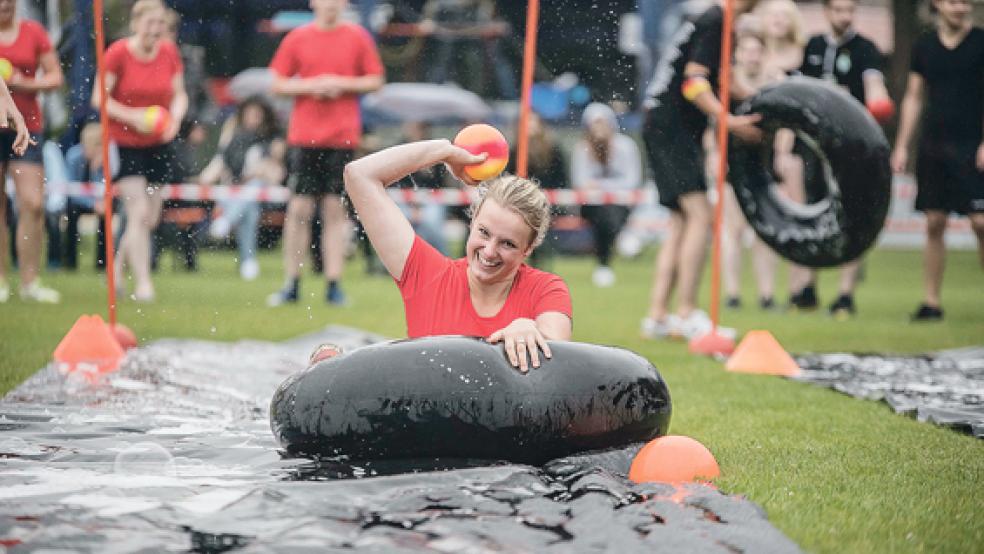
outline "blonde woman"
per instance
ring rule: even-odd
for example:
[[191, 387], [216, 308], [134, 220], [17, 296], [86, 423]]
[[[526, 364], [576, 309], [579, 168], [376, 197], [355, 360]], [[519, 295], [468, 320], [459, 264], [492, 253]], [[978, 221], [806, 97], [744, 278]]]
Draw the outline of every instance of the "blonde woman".
[[472, 208], [465, 258], [454, 260], [446, 257], [415, 234], [409, 221], [384, 188], [416, 171], [444, 162], [455, 177], [469, 185], [478, 185], [463, 173], [463, 166], [485, 160], [443, 140], [428, 140], [389, 148], [347, 164], [344, 174], [345, 189], [360, 218], [367, 235], [388, 272], [395, 279], [403, 298], [409, 337], [456, 334], [486, 337], [491, 343], [502, 342], [511, 364], [523, 371], [539, 366], [540, 350], [548, 359], [551, 355], [548, 340], [570, 340], [572, 327], [572, 312], [569, 288], [559, 276], [530, 267], [523, 262], [544, 239], [549, 226], [550, 208], [545, 196], [534, 182], [506, 174], [483, 183], [484, 194]]

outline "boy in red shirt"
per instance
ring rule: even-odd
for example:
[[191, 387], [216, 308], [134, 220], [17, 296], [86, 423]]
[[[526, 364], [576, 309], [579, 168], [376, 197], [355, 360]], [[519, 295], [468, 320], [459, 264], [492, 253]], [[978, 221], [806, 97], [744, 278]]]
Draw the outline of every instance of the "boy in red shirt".
[[330, 304], [345, 304], [345, 298], [339, 285], [349, 233], [348, 215], [341, 199], [343, 166], [353, 159], [361, 137], [358, 95], [378, 89], [384, 82], [382, 65], [370, 34], [361, 26], [340, 22], [340, 15], [347, 4], [347, 0], [310, 0], [315, 21], [290, 32], [283, 40], [270, 65], [274, 77], [273, 92], [294, 98], [295, 103], [288, 127], [288, 184], [294, 194], [288, 203], [284, 229], [284, 261], [286, 282], [283, 288], [268, 297], [267, 302], [271, 307], [298, 300], [300, 270], [310, 242], [309, 230], [319, 198], [323, 225], [322, 250], [325, 254], [325, 274], [328, 284], [326, 299]]

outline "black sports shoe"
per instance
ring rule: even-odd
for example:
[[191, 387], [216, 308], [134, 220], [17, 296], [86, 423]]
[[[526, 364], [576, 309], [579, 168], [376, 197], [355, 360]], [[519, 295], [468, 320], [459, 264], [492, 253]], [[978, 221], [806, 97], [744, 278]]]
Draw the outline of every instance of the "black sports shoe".
[[342, 306], [347, 305], [347, 298], [337, 281], [331, 281], [326, 291], [326, 302], [331, 305]]
[[843, 321], [850, 318], [856, 314], [856, 310], [852, 295], [846, 294], [842, 294], [828, 308], [829, 314], [837, 320]]
[[283, 288], [271, 294], [267, 297], [266, 302], [269, 307], [276, 307], [288, 303], [296, 303], [298, 300], [299, 285], [298, 280], [294, 280], [285, 284]]
[[761, 310], [768, 311], [774, 310], [776, 306], [773, 297], [763, 297], [759, 299], [759, 306]]
[[814, 285], [809, 285], [800, 290], [801, 291], [790, 296], [789, 305], [790, 309], [794, 310], [811, 311], [817, 309], [818, 305], [818, 301]]
[[736, 296], [732, 296], [727, 298], [726, 303], [726, 307], [730, 309], [739, 309], [743, 306], [740, 298]]
[[915, 313], [911, 315], [911, 321], [916, 322], [923, 322], [942, 321], [944, 315], [943, 310], [939, 307], [935, 307], [925, 304], [921, 304]]

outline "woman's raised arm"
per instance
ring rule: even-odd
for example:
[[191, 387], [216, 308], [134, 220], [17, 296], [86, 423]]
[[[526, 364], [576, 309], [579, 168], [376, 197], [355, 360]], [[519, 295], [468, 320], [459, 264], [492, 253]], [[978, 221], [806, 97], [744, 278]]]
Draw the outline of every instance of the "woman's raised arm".
[[483, 162], [487, 155], [475, 156], [445, 140], [430, 140], [406, 144], [389, 148], [364, 157], [350, 163], [345, 167], [344, 180], [346, 191], [355, 208], [364, 229], [376, 252], [391, 275], [397, 280], [401, 277], [414, 240], [414, 233], [410, 223], [387, 193], [385, 187], [418, 170], [444, 162], [458, 179], [472, 185], [477, 184], [465, 176], [462, 169], [466, 165]]

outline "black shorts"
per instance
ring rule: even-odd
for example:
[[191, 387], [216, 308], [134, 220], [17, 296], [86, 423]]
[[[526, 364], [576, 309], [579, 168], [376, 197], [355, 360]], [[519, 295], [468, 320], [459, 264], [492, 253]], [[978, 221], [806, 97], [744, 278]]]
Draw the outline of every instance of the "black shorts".
[[37, 144], [29, 144], [24, 154], [19, 156], [13, 152], [12, 146], [16, 136], [15, 132], [4, 131], [0, 133], [0, 163], [13, 162], [25, 162], [43, 165], [43, 156], [41, 146], [41, 139], [40, 134], [30, 133], [30, 137]]
[[178, 168], [179, 164], [175, 147], [173, 142], [161, 145], [148, 147], [118, 147], [120, 167], [114, 179], [118, 180], [127, 177], [138, 176], [146, 178], [148, 184], [155, 185], [178, 183], [184, 176], [179, 174]]
[[706, 177], [704, 169], [704, 152], [701, 140], [704, 130], [685, 121], [673, 106], [659, 106], [648, 111], [643, 129], [643, 137], [659, 196], [659, 203], [672, 210], [679, 211], [680, 207], [678, 200], [684, 194], [706, 191]]
[[287, 186], [296, 194], [320, 197], [326, 195], [342, 195], [344, 190], [343, 173], [345, 165], [354, 159], [354, 151], [347, 149], [314, 148], [290, 147], [287, 166], [288, 173]]
[[965, 214], [973, 212], [984, 212], [984, 173], [977, 170], [975, 161], [978, 142], [951, 143], [934, 140], [922, 140], [919, 145], [916, 162], [916, 174], [918, 189], [915, 206], [919, 211], [936, 210]]

